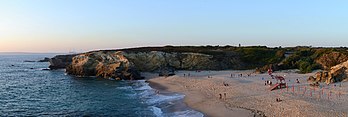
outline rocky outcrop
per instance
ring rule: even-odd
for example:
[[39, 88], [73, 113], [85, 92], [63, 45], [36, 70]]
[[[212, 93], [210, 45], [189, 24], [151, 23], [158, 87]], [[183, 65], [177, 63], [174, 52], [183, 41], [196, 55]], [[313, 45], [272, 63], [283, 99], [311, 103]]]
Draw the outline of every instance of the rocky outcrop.
[[223, 57], [218, 57], [211, 55], [199, 53], [189, 53], [169, 52], [155, 51], [141, 52], [133, 51], [129, 52], [121, 51], [97, 51], [93, 52], [90, 52], [78, 55], [72, 58], [71, 64], [65, 69], [68, 74], [79, 76], [94, 76], [106, 78], [123, 79], [129, 80], [130, 79], [141, 79], [138, 70], [144, 72], [158, 72], [160, 76], [167, 76], [174, 75], [176, 70], [217, 70], [238, 68], [242, 62], [238, 61], [238, 58], [230, 56], [225, 58]]
[[43, 59], [36, 62], [49, 62], [50, 60], [51, 59], [46, 57]]
[[348, 79], [348, 61], [344, 62], [335, 66], [331, 67], [330, 71], [321, 71], [316, 73], [314, 79], [312, 78], [314, 77], [310, 77], [309, 76], [308, 81], [317, 82], [324, 82], [328, 84], [336, 82], [339, 82]]
[[72, 54], [70, 55], [58, 55], [54, 57], [49, 60], [50, 64], [49, 68], [52, 70], [59, 69], [64, 69], [69, 65], [72, 63], [72, 59], [75, 55], [76, 57], [76, 54]]
[[333, 67], [331, 67], [330, 74], [331, 72], [331, 76], [327, 81], [327, 83], [338, 82], [342, 81], [347, 79], [348, 69], [347, 71], [348, 65], [348, 61], [344, 62]]
[[121, 51], [113, 52], [107, 52], [99, 51], [97, 52], [91, 52], [78, 55], [72, 58], [72, 61], [70, 65], [66, 68], [66, 72], [69, 74], [83, 77], [86, 76], [94, 76], [106, 78], [111, 78], [119, 80], [123, 79], [126, 80], [133, 80], [142, 79], [139, 72], [135, 68], [133, 63], [128, 60], [123, 54]]

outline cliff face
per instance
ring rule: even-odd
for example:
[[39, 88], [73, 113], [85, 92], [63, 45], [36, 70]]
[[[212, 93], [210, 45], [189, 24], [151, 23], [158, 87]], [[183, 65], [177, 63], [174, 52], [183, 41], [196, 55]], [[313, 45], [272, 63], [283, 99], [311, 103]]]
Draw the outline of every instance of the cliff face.
[[145, 71], [149, 72], [158, 71], [164, 68], [188, 70], [213, 70], [230, 69], [241, 65], [235, 63], [240, 63], [237, 58], [223, 58], [223, 59], [215, 57], [212, 55], [203, 54], [199, 53], [176, 53], [178, 52], [168, 53], [159, 51], [141, 52], [134, 52], [112, 51], [97, 51], [95, 52], [90, 52], [78, 55], [72, 58], [71, 64], [67, 66], [66, 71], [69, 74], [79, 76], [94, 76], [106, 78], [125, 79], [141, 79], [138, 71]]
[[120, 80], [121, 79], [131, 80], [132, 79], [136, 80], [137, 79], [142, 79], [139, 73], [135, 69], [134, 64], [130, 62], [127, 58], [123, 56], [123, 53], [119, 51], [117, 52], [106, 52], [100, 51], [98, 52], [91, 52], [78, 55], [72, 58], [72, 63], [66, 68], [66, 72], [73, 75], [80, 76], [94, 76], [106, 78], [112, 78]]
[[128, 52], [124, 54], [124, 56], [134, 63], [137, 69], [141, 71], [155, 71], [162, 67], [167, 67], [169, 66], [174, 68], [178, 70], [213, 70], [234, 69], [241, 69], [241, 67], [246, 67], [241, 65], [244, 62], [242, 62], [237, 58], [239, 57], [227, 56], [219, 57], [211, 55], [199, 53], [183, 53], [173, 52], [169, 53], [158, 51], [152, 51], [150, 52]]

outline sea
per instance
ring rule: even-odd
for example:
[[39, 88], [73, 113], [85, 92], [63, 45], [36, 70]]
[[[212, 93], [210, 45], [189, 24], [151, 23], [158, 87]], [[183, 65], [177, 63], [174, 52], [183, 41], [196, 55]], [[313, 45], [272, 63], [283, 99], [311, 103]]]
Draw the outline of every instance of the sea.
[[49, 62], [27, 62], [40, 60], [46, 57], [52, 57], [56, 54], [16, 54], [2, 53], [0, 56], [0, 116], [85, 116], [98, 117], [102, 116], [119, 117], [203, 117], [203, 114], [188, 107], [183, 102], [184, 94], [172, 93], [158, 94], [155, 89], [151, 88], [145, 80], [133, 81], [118, 81], [92, 77], [88, 77], [84, 78], [67, 75], [64, 70], [45, 70], [49, 67]]

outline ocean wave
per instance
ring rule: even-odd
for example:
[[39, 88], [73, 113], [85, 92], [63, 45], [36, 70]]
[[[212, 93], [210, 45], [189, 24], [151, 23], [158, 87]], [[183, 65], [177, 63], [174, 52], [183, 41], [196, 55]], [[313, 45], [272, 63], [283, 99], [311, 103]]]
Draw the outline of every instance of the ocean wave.
[[158, 95], [151, 97], [148, 101], [147, 99], [147, 103], [152, 104], [160, 104], [173, 101], [179, 100], [184, 98], [184, 95], [174, 94], [176, 95], [165, 96], [167, 95]]
[[182, 111], [171, 113], [165, 116], [172, 117], [201, 117], [205, 116], [201, 113], [197, 111], [191, 110], [184, 110], [186, 111]]
[[161, 109], [155, 106], [150, 106], [152, 107], [151, 111], [152, 110], [156, 116], [157, 117], [163, 117], [163, 113]]
[[132, 87], [130, 86], [125, 86], [123, 87], [118, 87], [115, 89], [128, 90], [132, 89]]
[[[156, 93], [156, 90], [149, 86], [149, 83], [145, 82], [145, 80], [141, 80], [139, 81], [133, 85], [133, 90], [138, 92], [137, 95], [143, 99], [144, 99], [144, 102], [148, 104], [156, 117], [201, 117], [205, 116], [201, 113], [197, 111], [189, 109], [183, 110], [179, 110], [175, 112], [167, 112], [166, 109], [168, 109], [167, 106], [163, 106], [163, 104], [166, 105], [174, 105], [175, 102], [184, 99], [185, 95], [180, 94], [176, 93], [168, 94], [165, 95]], [[127, 89], [130, 87], [124, 87], [123, 88]]]

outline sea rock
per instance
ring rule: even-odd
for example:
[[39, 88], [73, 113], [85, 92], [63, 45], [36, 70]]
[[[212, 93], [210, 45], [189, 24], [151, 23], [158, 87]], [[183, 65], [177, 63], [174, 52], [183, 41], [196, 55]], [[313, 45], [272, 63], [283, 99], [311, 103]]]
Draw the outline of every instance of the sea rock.
[[76, 57], [76, 54], [71, 54], [69, 55], [58, 55], [54, 57], [49, 60], [50, 64], [49, 68], [52, 70], [59, 69], [64, 69], [69, 65], [72, 63], [72, 59], [75, 55]]
[[43, 59], [36, 62], [49, 62], [50, 60], [51, 59], [46, 57]]
[[94, 76], [106, 78], [122, 79], [127, 80], [132, 80], [143, 79], [143, 77], [141, 77], [139, 72], [135, 68], [133, 63], [132, 63], [125, 57], [121, 51], [113, 52], [107, 52], [100, 51], [96, 52], [91, 52], [78, 55], [72, 58], [72, 63], [66, 68], [66, 72], [69, 74], [83, 77], [86, 76]]
[[23, 61], [26, 62], [35, 62], [37, 61], [28, 60]]

